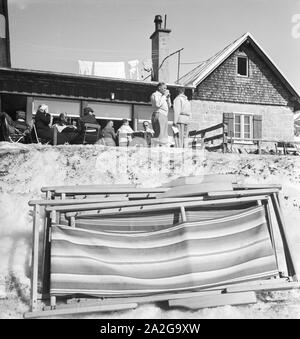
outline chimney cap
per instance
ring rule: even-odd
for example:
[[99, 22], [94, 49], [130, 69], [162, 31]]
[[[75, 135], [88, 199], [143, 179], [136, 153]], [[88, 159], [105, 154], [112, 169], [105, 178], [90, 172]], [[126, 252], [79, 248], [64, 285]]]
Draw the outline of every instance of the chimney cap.
[[163, 22], [162, 17], [161, 15], [156, 15], [154, 21], [156, 23], [162, 23]]

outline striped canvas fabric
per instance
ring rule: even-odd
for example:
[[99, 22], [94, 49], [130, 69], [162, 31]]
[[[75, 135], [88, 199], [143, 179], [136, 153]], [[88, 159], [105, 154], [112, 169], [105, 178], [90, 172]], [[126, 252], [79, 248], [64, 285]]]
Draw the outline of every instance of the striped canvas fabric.
[[131, 233], [127, 234], [110, 231], [95, 231], [72, 228], [65, 226], [53, 226], [52, 231], [51, 254], [51, 295], [57, 295], [80, 294], [98, 296], [133, 296], [176, 291], [184, 291], [222, 285], [237, 282], [277, 275], [278, 271], [274, 254], [268, 232], [263, 207], [259, 206], [231, 216], [205, 221], [188, 222], [157, 231]]
[[[181, 213], [178, 211], [158, 212], [146, 212], [137, 214], [135, 213], [118, 215], [113, 215], [105, 217], [98, 214], [86, 216], [76, 217], [75, 222], [76, 228], [80, 228], [90, 230], [110, 231], [111, 232], [123, 232], [127, 233], [132, 232], [142, 232], [162, 230], [182, 223]], [[241, 213], [242, 210], [246, 210], [256, 205], [256, 203], [243, 203], [229, 208], [215, 207], [203, 209], [191, 209], [186, 211], [186, 217], [189, 222], [210, 220], [223, 217], [230, 216]]]

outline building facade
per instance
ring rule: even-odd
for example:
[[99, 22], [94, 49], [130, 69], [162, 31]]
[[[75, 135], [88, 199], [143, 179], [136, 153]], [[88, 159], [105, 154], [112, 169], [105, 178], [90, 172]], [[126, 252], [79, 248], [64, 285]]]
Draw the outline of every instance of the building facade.
[[299, 96], [279, 70], [253, 38], [249, 32], [228, 46], [223, 50], [188, 73], [179, 80], [179, 84], [195, 86], [192, 101], [192, 121], [191, 128], [201, 129], [224, 122], [228, 124], [228, 134], [237, 143], [251, 143], [255, 139], [274, 141], [292, 141], [294, 134], [294, 113], [299, 110], [300, 104]]

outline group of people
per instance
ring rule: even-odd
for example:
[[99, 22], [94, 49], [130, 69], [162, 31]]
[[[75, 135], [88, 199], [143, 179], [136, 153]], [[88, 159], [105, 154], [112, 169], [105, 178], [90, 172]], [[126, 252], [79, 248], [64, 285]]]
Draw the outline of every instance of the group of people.
[[[93, 143], [98, 142], [93, 138], [93, 142], [89, 142], [86, 130], [86, 124], [99, 125], [92, 108], [86, 106], [83, 111], [83, 116], [75, 120], [71, 120], [66, 113], [61, 113], [57, 121], [53, 125], [53, 117], [50, 113], [47, 105], [43, 104], [38, 107], [35, 117], [34, 127], [32, 129], [25, 121], [25, 112], [18, 111], [16, 115], [16, 120], [11, 126], [12, 129], [19, 131], [24, 134], [25, 142], [30, 143], [36, 141], [52, 144], [63, 144], [67, 143], [72, 144]], [[122, 125], [116, 132], [114, 128], [114, 122], [110, 119], [104, 128], [98, 128], [101, 132], [97, 134], [98, 139], [101, 139], [106, 146], [128, 146], [134, 137], [140, 137], [146, 140], [145, 145], [154, 145], [167, 146], [169, 143], [168, 126], [169, 122], [169, 111], [172, 106], [170, 94], [165, 83], [159, 83], [156, 90], [151, 97], [153, 112], [151, 119], [153, 131], [148, 121], [143, 121], [143, 130], [139, 132], [134, 132], [127, 119], [123, 119]], [[184, 88], [178, 88], [178, 94], [173, 102], [174, 118], [172, 129], [176, 147], [187, 147], [188, 133], [188, 128], [191, 112], [191, 106], [189, 101], [185, 94]], [[12, 119], [7, 115], [6, 119]]]
[[[169, 110], [172, 106], [170, 94], [165, 83], [159, 83], [156, 92], [152, 94], [151, 101], [153, 109], [152, 119], [152, 124], [154, 131], [154, 136], [158, 141], [158, 145], [164, 146], [168, 144], [168, 118]], [[187, 147], [188, 137], [188, 128], [191, 112], [191, 105], [185, 93], [185, 88], [178, 88], [178, 94], [174, 100], [173, 107], [174, 112], [173, 131], [176, 147]]]
[[[54, 136], [54, 126], [57, 131], [57, 140], [56, 144], [63, 144], [67, 143], [72, 144], [82, 144], [83, 142], [86, 124], [90, 124], [99, 126], [98, 122], [91, 107], [84, 108], [83, 117], [79, 118], [77, 123], [75, 119], [72, 124], [68, 123], [68, 119], [66, 113], [61, 113], [57, 122], [52, 126], [52, 116], [49, 114], [47, 105], [41, 105], [38, 109], [35, 118], [35, 125], [37, 136], [45, 143], [52, 143]], [[116, 132], [114, 128], [114, 121], [109, 120], [99, 134], [99, 139], [101, 139], [106, 146], [128, 146], [134, 133], [133, 129], [131, 128], [127, 119], [122, 119], [122, 125]], [[151, 133], [151, 138], [154, 133], [149, 127], [149, 124], [146, 120], [143, 124], [145, 133]], [[93, 139], [93, 143], [98, 140]]]

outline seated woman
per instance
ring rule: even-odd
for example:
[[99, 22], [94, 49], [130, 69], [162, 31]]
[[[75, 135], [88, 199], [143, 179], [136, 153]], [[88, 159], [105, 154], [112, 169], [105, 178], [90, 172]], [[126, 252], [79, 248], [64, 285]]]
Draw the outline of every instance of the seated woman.
[[117, 139], [115, 131], [113, 127], [113, 121], [108, 121], [105, 127], [102, 131], [103, 138], [106, 146], [110, 146], [115, 147], [116, 145], [116, 141]]
[[129, 143], [132, 139], [132, 133], [135, 133], [129, 125], [129, 121], [127, 119], [123, 119], [122, 123], [123, 123], [121, 127], [118, 130], [119, 146], [128, 146]]
[[38, 107], [35, 118], [35, 124], [37, 135], [37, 136], [41, 141], [43, 143], [53, 143], [53, 129], [50, 127], [52, 119], [51, 115], [48, 112], [48, 106], [43, 104]]

